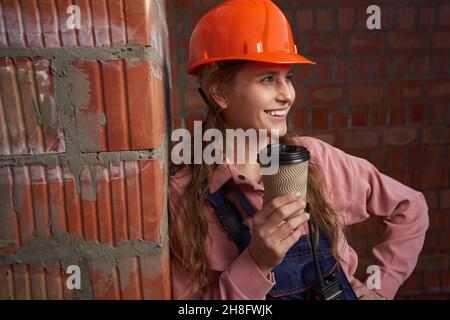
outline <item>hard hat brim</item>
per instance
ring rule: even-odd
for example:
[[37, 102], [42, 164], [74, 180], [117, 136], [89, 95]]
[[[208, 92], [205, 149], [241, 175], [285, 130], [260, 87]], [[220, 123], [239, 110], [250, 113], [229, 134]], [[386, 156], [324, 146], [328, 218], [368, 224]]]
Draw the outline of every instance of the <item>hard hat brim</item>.
[[192, 75], [196, 75], [199, 67], [203, 65], [219, 61], [234, 60], [245, 60], [250, 61], [270, 63], [279, 64], [311, 64], [316, 65], [316, 63], [301, 55], [291, 53], [281, 52], [264, 52], [262, 53], [249, 54], [232, 56], [211, 58], [202, 60], [197, 63], [190, 65], [188, 69], [188, 73]]

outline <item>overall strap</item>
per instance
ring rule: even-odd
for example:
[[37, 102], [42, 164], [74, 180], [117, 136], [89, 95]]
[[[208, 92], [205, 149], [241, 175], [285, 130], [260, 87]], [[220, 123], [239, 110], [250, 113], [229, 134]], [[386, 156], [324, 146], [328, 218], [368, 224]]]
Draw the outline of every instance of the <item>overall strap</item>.
[[204, 198], [213, 206], [215, 214], [228, 234], [229, 238], [235, 243], [238, 248], [239, 253], [243, 252], [250, 242], [251, 236], [248, 227], [243, 223], [243, 219], [233, 202], [228, 199], [227, 194], [230, 190], [229, 186], [224, 186], [214, 193], [210, 193], [208, 187], [206, 186], [203, 192]]

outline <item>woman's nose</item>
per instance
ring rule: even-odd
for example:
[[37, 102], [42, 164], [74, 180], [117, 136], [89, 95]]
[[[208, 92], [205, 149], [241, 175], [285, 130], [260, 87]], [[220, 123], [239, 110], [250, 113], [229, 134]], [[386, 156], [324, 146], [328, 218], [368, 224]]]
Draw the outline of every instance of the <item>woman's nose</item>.
[[293, 97], [293, 89], [292, 89], [290, 84], [287, 80], [283, 79], [281, 80], [280, 80], [278, 85], [277, 88], [277, 100], [282, 103], [290, 105], [292, 103]]

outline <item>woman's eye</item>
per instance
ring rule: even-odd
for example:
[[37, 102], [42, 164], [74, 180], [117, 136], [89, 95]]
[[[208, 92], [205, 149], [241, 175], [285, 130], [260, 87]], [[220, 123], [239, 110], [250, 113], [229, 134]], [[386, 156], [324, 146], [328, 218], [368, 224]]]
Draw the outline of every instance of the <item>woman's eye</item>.
[[[274, 81], [274, 76], [268, 76], [264, 78], [261, 82], [270, 83]], [[293, 75], [288, 75], [286, 78], [286, 79], [288, 82], [292, 82], [293, 80]]]
[[267, 76], [269, 77], [265, 77], [262, 81], [263, 82], [273, 82], [274, 77], [272, 76]]

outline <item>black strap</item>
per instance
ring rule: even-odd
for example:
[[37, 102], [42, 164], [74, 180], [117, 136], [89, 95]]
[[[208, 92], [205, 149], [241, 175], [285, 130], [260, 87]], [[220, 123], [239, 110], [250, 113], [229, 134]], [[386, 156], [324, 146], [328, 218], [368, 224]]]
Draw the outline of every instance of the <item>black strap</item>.
[[235, 243], [238, 248], [239, 253], [242, 253], [246, 248], [250, 242], [251, 236], [248, 227], [243, 223], [243, 219], [233, 202], [228, 199], [227, 194], [230, 190], [228, 186], [224, 186], [214, 193], [210, 193], [208, 187], [205, 187], [203, 194], [205, 199], [213, 206], [215, 213], [229, 237]]

